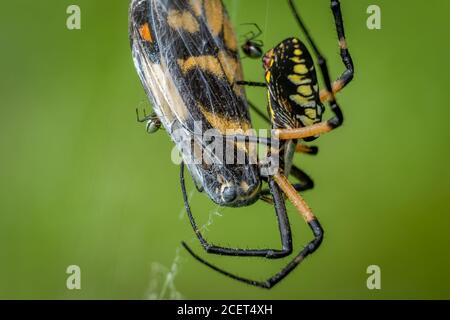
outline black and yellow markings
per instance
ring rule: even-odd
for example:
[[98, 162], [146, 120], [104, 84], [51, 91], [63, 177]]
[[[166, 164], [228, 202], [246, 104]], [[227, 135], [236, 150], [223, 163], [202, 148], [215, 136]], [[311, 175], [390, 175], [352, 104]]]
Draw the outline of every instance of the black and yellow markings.
[[240, 66], [236, 58], [235, 58], [231, 56], [225, 51], [220, 51], [218, 55], [218, 58], [222, 66], [225, 73], [225, 75], [227, 79], [230, 84], [234, 84], [236, 76], [237, 76], [240, 70]]
[[222, 134], [230, 133], [230, 131], [241, 131], [239, 130], [247, 131], [251, 128], [251, 124], [245, 119], [235, 119], [228, 117], [224, 114], [220, 114], [215, 112], [210, 111], [208, 108], [199, 103], [198, 102], [198, 107], [205, 118], [210, 124]]
[[237, 96], [244, 97], [245, 93], [244, 89], [240, 86], [233, 85], [237, 81], [241, 80], [243, 77], [241, 67], [237, 59], [229, 54], [225, 50], [221, 50], [216, 56], [212, 55], [192, 56], [185, 59], [178, 59], [177, 62], [183, 74], [186, 75], [190, 72], [196, 70], [207, 73], [219, 79], [225, 80], [233, 86], [233, 90]]
[[[222, 113], [214, 111], [198, 102], [198, 108], [203, 116], [209, 124], [221, 134], [224, 135], [240, 134], [244, 134], [252, 128], [251, 124], [248, 119], [242, 118], [231, 117], [226, 113]], [[248, 154], [249, 150], [249, 145], [244, 142], [235, 141], [235, 148], [236, 148]]]
[[318, 117], [318, 113], [322, 112], [318, 110], [322, 110], [321, 109], [317, 109], [316, 105], [312, 106], [314, 107], [303, 107], [303, 114], [298, 114], [297, 116], [298, 120], [300, 120], [304, 127], [305, 126], [309, 126], [314, 124], [319, 120]]
[[[244, 100], [246, 99], [245, 95], [245, 91], [244, 86], [236, 85], [234, 82], [233, 85], [233, 90], [235, 94], [239, 97]], [[235, 82], [240, 81], [242, 81], [244, 77], [243, 75], [243, 71], [241, 66], [238, 61], [236, 64], [236, 71], [234, 75]]]
[[189, 57], [185, 59], [178, 59], [177, 61], [180, 68], [183, 74], [187, 74], [187, 73], [196, 69], [209, 73], [219, 78], [226, 78], [230, 84], [234, 83], [237, 75], [239, 75], [239, 66], [238, 60], [228, 54], [224, 51], [220, 51], [217, 55], [217, 57], [212, 55], [194, 56]]
[[263, 59], [263, 64], [266, 71], [265, 72], [265, 79], [267, 84], [270, 84], [272, 75], [271, 70], [275, 60], [274, 59], [274, 49], [270, 49], [265, 55]]
[[238, 47], [238, 45], [233, 28], [228, 18], [224, 19], [223, 29], [223, 33], [225, 44], [228, 49], [233, 51], [237, 51]]
[[205, 55], [203, 56], [192, 56], [185, 59], [178, 59], [178, 64], [181, 70], [185, 75], [192, 70], [199, 69], [205, 72], [207, 72], [217, 77], [224, 77], [224, 73], [221, 67], [217, 58], [211, 55]]
[[300, 126], [302, 127], [312, 125], [321, 120], [321, 116], [323, 111], [319, 95], [319, 91], [316, 74], [313, 61], [304, 44], [299, 40], [295, 38], [285, 40], [273, 49], [267, 52], [263, 60], [266, 71], [265, 75], [267, 84], [269, 88], [268, 96], [269, 102], [268, 108], [275, 127], [282, 128], [294, 128]]
[[219, 0], [205, 0], [204, 3], [205, 14], [207, 23], [211, 33], [214, 37], [218, 37], [222, 30], [224, 17], [224, 10], [222, 6], [222, 2]]
[[268, 107], [270, 113], [270, 117], [272, 120], [273, 123], [276, 115], [273, 109], [273, 105], [272, 105], [270, 92], [268, 89], [267, 93]]
[[311, 78], [303, 77], [301, 75], [295, 74], [290, 74], [289, 76], [288, 74], [288, 79], [289, 79], [291, 83], [298, 86], [311, 84], [312, 82]]
[[[242, 78], [242, 70], [236, 54], [238, 46], [233, 28], [223, 7], [221, 0], [189, 0], [187, 6], [181, 9], [169, 9], [167, 16], [167, 22], [169, 27], [179, 32], [186, 32], [192, 34], [199, 33], [200, 38], [202, 31], [200, 25], [201, 21], [206, 22], [206, 26], [213, 37], [223, 39], [224, 48], [218, 52], [213, 53], [206, 55], [198, 55], [186, 56], [177, 59], [178, 66], [183, 74], [186, 75], [190, 72], [197, 70], [202, 72], [206, 72], [215, 77], [227, 80], [229, 84], [233, 84]], [[245, 93], [243, 88], [233, 85], [233, 89], [237, 95], [242, 97]]]
[[[289, 58], [294, 64], [293, 69], [293, 73], [289, 74], [288, 78], [293, 84], [297, 86], [297, 94], [291, 95], [290, 98], [293, 102], [301, 106], [308, 104], [316, 99], [317, 92], [318, 88], [313, 82], [311, 77], [311, 73], [314, 72], [314, 66], [308, 67], [306, 60], [303, 56], [303, 52], [300, 46], [299, 40], [294, 38], [291, 41], [294, 47], [293, 54], [295, 56]], [[309, 117], [314, 115], [315, 119], [315, 110], [311, 109], [306, 109], [307, 115]]]
[[200, 31], [200, 25], [197, 19], [201, 17], [205, 17], [206, 24], [213, 37], [218, 37], [222, 35], [226, 48], [234, 52], [238, 51], [238, 45], [232, 25], [225, 12], [221, 0], [189, 0], [189, 6], [183, 11], [172, 9], [169, 12], [167, 18], [169, 26], [173, 29], [186, 31], [190, 33], [194, 33]]
[[[266, 82], [269, 83], [271, 80], [272, 74], [270, 70], [268, 70], [265, 75]], [[274, 60], [272, 59], [270, 63], [270, 65], [272, 65]]]
[[200, 31], [200, 26], [197, 20], [191, 12], [187, 11], [181, 11], [172, 9], [168, 11], [167, 22], [171, 28], [177, 30], [182, 30], [186, 31], [190, 33], [195, 33]]
[[270, 82], [271, 78], [271, 72], [269, 71], [267, 71], [265, 75], [265, 78], [267, 82]]

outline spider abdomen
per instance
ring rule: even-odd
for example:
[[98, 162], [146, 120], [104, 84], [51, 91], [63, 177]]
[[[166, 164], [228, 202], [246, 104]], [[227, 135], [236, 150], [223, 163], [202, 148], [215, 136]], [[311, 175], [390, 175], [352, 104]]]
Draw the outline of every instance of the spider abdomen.
[[283, 41], [265, 54], [263, 60], [266, 73], [266, 80], [269, 90], [269, 108], [275, 127], [280, 128], [288, 128], [305, 127], [320, 122], [322, 119], [323, 108], [320, 98], [316, 72], [313, 60], [306, 46], [298, 38], [290, 38]]

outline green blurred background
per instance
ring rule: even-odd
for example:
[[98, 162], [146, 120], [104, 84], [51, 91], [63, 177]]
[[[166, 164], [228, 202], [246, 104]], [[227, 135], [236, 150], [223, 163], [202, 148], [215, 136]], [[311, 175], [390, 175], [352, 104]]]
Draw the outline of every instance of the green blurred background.
[[[356, 70], [355, 79], [339, 97], [347, 120], [342, 128], [316, 141], [321, 151], [316, 157], [301, 156], [295, 161], [316, 180], [316, 188], [304, 195], [326, 229], [325, 241], [319, 251], [271, 291], [250, 287], [229, 279], [197, 263], [180, 246], [180, 240], [186, 240], [205, 257], [184, 214], [178, 176], [179, 168], [170, 161], [171, 142], [164, 130], [150, 137], [135, 119], [135, 108], [149, 105], [132, 63], [127, 34], [128, 1], [85, 0], [71, 1], [25, 1], [2, 1], [0, 6], [1, 66], [0, 151], [0, 298], [81, 299], [213, 298], [292, 299], [319, 298], [450, 298], [449, 165], [450, 160], [448, 120], [450, 113], [447, 85], [450, 81], [448, 21], [450, 1], [432, 0], [426, 2], [341, 0], [347, 35]], [[239, 209], [218, 208], [204, 195], [192, 191], [192, 205], [201, 224], [214, 217], [205, 234], [212, 242], [225, 245], [249, 247], [280, 246], [272, 207], [262, 203]], [[267, 48], [290, 36], [301, 36], [284, 0], [225, 0], [226, 5], [240, 36], [249, 30], [244, 22], [257, 22], [264, 31], [262, 38]], [[327, 55], [333, 78], [342, 72], [329, 0], [298, 0], [302, 14], [321, 48]], [[287, 261], [266, 261], [259, 259], [207, 256], [208, 260], [241, 275], [263, 280], [280, 269]], [[310, 239], [310, 233], [299, 216], [289, 207], [296, 251]], [[71, 3], [81, 6], [82, 30], [66, 30], [66, 9]], [[380, 5], [382, 12], [382, 30], [368, 30], [366, 9], [371, 4]], [[368, 291], [366, 268], [373, 264], [381, 266], [382, 290]], [[81, 266], [81, 290], [66, 289], [66, 267], [73, 264]], [[258, 81], [263, 75], [260, 61], [247, 59], [243, 61], [246, 79]], [[265, 95], [262, 89], [248, 89], [248, 96], [265, 109]], [[265, 127], [264, 123], [254, 116], [255, 127]]]

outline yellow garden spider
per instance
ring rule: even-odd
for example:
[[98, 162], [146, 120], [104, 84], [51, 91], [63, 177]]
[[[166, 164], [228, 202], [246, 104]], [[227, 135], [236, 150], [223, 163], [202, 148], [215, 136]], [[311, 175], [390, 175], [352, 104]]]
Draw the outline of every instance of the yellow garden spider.
[[[265, 71], [265, 83], [242, 81], [237, 81], [237, 85], [244, 85], [264, 87], [268, 89], [268, 109], [273, 135], [271, 139], [267, 139], [253, 136], [235, 135], [233, 139], [251, 142], [270, 144], [273, 139], [279, 139], [281, 143], [278, 151], [281, 161], [279, 172], [268, 179], [277, 212], [284, 212], [278, 216], [278, 220], [282, 244], [282, 249], [249, 249], [227, 248], [213, 245], [207, 242], [196, 225], [187, 200], [183, 170], [180, 177], [185, 205], [192, 225], [201, 244], [208, 253], [237, 256], [257, 256], [271, 259], [284, 257], [292, 253], [292, 241], [289, 223], [285, 210], [280, 209], [282, 197], [273, 186], [278, 185], [309, 225], [315, 238], [304, 248], [279, 272], [265, 281], [257, 281], [233, 274], [208, 262], [198, 255], [183, 242], [183, 246], [188, 250], [195, 259], [226, 276], [261, 288], [271, 288], [285, 277], [309, 255], [319, 248], [323, 238], [323, 229], [311, 210], [298, 192], [305, 190], [305, 184], [293, 185], [286, 178], [291, 174], [303, 181], [311, 181], [308, 188], [312, 187], [312, 180], [298, 168], [291, 164], [295, 151], [305, 152], [305, 146], [298, 144], [298, 140], [309, 141], [340, 126], [343, 122], [343, 115], [339, 105], [335, 98], [335, 94], [345, 87], [353, 79], [354, 69], [353, 62], [346, 43], [343, 22], [339, 0], [331, 0], [331, 7], [338, 37], [341, 57], [346, 69], [334, 83], [331, 82], [326, 60], [313, 40], [301, 18], [292, 0], [288, 0], [290, 8], [316, 59], [325, 85], [325, 90], [319, 91], [318, 82], [313, 59], [304, 43], [299, 38], [291, 38], [284, 40], [264, 55], [263, 64]], [[262, 44], [254, 41], [257, 35], [253, 34], [246, 42], [242, 48], [251, 57], [255, 57]], [[334, 116], [326, 121], [322, 121], [323, 102], [327, 102]], [[267, 119], [254, 105], [250, 104], [259, 114]]]

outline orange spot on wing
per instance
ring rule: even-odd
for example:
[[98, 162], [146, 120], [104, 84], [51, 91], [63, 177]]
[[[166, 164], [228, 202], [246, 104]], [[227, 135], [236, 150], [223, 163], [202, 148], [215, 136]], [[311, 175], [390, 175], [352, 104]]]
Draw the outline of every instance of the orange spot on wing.
[[139, 29], [140, 34], [142, 38], [146, 41], [151, 42], [153, 42], [153, 40], [148, 23], [144, 23]]

